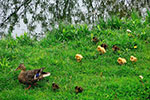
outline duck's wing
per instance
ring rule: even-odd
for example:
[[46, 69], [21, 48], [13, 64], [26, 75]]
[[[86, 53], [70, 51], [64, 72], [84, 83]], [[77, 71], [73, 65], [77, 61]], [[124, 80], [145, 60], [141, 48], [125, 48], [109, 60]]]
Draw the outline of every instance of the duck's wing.
[[41, 73], [45, 73], [42, 71], [46, 68], [40, 68], [42, 69], [38, 69], [26, 71], [25, 76], [26, 83], [31, 84], [36, 82], [43, 78], [43, 74]]

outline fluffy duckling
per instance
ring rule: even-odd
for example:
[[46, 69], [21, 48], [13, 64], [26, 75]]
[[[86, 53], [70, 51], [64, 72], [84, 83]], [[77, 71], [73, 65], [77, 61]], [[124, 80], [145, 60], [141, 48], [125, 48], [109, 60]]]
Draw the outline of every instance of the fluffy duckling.
[[83, 90], [83, 88], [78, 86], [75, 87], [75, 92], [77, 93], [81, 93]]
[[93, 37], [92, 41], [95, 43], [99, 42], [99, 39], [97, 37]]
[[123, 58], [119, 57], [117, 61], [120, 65], [125, 64], [127, 62], [125, 58]]
[[112, 49], [113, 51], [117, 51], [121, 49], [115, 45], [113, 45]]
[[97, 49], [99, 52], [103, 54], [107, 52], [106, 51], [104, 47], [98, 46]]
[[75, 59], [76, 57], [77, 62], [80, 62], [82, 60], [83, 56], [80, 54], [76, 54]]
[[130, 59], [130, 61], [135, 62], [137, 61], [137, 58], [133, 56], [131, 56]]
[[108, 45], [104, 43], [105, 44], [101, 44], [101, 48], [102, 47], [105, 49], [109, 48], [108, 47]]
[[59, 86], [55, 83], [52, 84], [52, 88], [55, 92], [55, 90], [59, 89]]

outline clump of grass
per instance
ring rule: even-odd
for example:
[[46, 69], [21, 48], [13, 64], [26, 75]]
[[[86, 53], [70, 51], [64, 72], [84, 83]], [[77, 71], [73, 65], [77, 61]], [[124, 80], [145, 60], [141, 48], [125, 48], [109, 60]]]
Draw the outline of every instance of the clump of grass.
[[63, 23], [59, 25], [58, 29], [56, 29], [54, 30], [55, 36], [57, 40], [62, 41], [75, 40], [76, 38], [76, 40], [81, 38], [82, 37], [83, 37], [89, 34], [90, 32], [87, 25], [86, 24], [84, 25], [75, 25], [77, 26], [73, 25], [67, 25]]

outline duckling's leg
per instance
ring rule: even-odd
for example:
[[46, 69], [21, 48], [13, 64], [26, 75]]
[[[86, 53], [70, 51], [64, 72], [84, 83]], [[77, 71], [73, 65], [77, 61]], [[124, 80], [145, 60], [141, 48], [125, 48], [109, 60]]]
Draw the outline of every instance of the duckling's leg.
[[28, 90], [31, 86], [30, 84], [28, 88], [25, 89]]

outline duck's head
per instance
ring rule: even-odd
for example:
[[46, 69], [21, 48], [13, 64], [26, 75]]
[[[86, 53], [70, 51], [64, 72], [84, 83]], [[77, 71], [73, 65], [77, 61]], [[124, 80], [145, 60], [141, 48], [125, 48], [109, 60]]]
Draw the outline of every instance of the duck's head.
[[15, 71], [20, 70], [21, 70], [25, 71], [26, 69], [26, 68], [22, 62], [16, 69]]
[[79, 86], [76, 86], [75, 89], [78, 90], [79, 88]]

